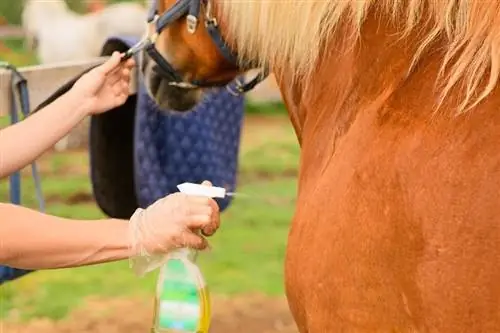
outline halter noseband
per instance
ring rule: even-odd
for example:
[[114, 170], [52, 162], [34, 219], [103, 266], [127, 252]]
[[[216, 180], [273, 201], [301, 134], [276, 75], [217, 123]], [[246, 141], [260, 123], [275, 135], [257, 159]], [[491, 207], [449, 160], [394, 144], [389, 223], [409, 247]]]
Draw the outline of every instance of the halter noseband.
[[235, 86], [231, 87], [225, 82], [206, 82], [195, 80], [186, 83], [169, 62], [164, 58], [156, 48], [155, 43], [162, 30], [182, 17], [186, 15], [187, 27], [188, 32], [192, 34], [196, 31], [199, 23], [200, 9], [202, 4], [201, 1], [204, 1], [205, 11], [204, 21], [206, 29], [214, 43], [218, 48], [222, 55], [231, 63], [238, 67], [237, 56], [229, 49], [220, 32], [216, 18], [212, 14], [211, 5], [210, 0], [178, 0], [173, 6], [161, 15], [158, 12], [156, 1], [154, 1], [148, 15], [148, 23], [155, 25], [155, 32], [146, 39], [146, 44], [143, 48], [154, 61], [155, 61], [159, 68], [160, 75], [169, 80], [169, 85], [188, 89], [225, 86], [232, 94], [237, 95], [248, 92], [265, 79], [269, 74], [268, 70], [264, 69], [249, 82], [243, 82], [236, 80]]

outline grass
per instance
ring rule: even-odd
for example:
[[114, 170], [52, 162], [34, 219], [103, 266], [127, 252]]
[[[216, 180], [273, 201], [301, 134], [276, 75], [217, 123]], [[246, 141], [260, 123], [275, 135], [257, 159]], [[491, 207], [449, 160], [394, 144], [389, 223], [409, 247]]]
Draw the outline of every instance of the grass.
[[[219, 294], [251, 293], [256, 292], [272, 295], [283, 294], [283, 261], [289, 224], [293, 211], [296, 189], [295, 174], [297, 170], [298, 148], [291, 126], [284, 116], [249, 116], [246, 120], [240, 156], [239, 192], [246, 195], [236, 198], [228, 210], [223, 213], [221, 230], [211, 239], [212, 251], [201, 254], [198, 261], [212, 291]], [[141, 295], [152, 297], [155, 286], [156, 272], [139, 279], [132, 274], [126, 261], [96, 266], [62, 270], [40, 271], [0, 287], [0, 318], [7, 318], [14, 308], [24, 321], [33, 317], [62, 318], [89, 296], [123, 297]], [[74, 204], [68, 203], [69, 198], [83, 194], [91, 197], [91, 188], [87, 172], [88, 159], [86, 152], [43, 155], [39, 162], [42, 173], [44, 196], [49, 199], [48, 213], [73, 218], [99, 218], [104, 216], [92, 201]], [[25, 206], [37, 207], [33, 196], [33, 185], [29, 177], [29, 168], [23, 171], [23, 197]], [[0, 183], [0, 201], [8, 201], [8, 184], [5, 180]]]

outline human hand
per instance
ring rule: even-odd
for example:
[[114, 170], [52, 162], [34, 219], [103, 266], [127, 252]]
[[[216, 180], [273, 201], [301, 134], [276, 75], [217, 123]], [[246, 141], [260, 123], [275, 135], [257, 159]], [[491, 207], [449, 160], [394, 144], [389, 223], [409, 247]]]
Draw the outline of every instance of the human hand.
[[132, 58], [122, 63], [120, 52], [114, 52], [110, 58], [104, 63], [85, 74], [76, 82], [68, 93], [76, 100], [81, 101], [80, 105], [87, 114], [99, 114], [121, 105], [126, 101], [129, 95], [129, 90], [131, 71], [135, 64]]
[[[145, 209], [138, 209], [130, 219], [131, 241], [132, 255], [143, 256], [159, 254], [166, 254], [174, 249], [186, 247], [202, 250], [208, 246], [208, 241], [197, 232], [199, 231], [206, 236], [212, 236], [218, 228], [220, 223], [218, 205], [212, 198], [186, 195], [182, 193], [174, 193], [159, 200]], [[203, 182], [202, 185], [211, 186], [211, 182]]]

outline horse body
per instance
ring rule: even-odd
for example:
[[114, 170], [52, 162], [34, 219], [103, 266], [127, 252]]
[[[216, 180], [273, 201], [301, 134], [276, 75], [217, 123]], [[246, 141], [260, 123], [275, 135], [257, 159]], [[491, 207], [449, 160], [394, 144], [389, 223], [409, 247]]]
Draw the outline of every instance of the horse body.
[[415, 43], [404, 44], [390, 37], [395, 32], [380, 28], [380, 23], [372, 17], [371, 24], [379, 26], [378, 32], [370, 34], [368, 21], [365, 41], [351, 52], [341, 55], [331, 50], [313, 74], [314, 80], [304, 89], [287, 74], [283, 75], [280, 85], [301, 143], [301, 161], [297, 209], [290, 232], [286, 261], [286, 287], [291, 309], [302, 333], [343, 332], [498, 332], [500, 328], [500, 275], [500, 225], [498, 221], [500, 174], [500, 115], [498, 111], [500, 96], [496, 90], [484, 104], [462, 116], [435, 112], [431, 100], [440, 98], [433, 89], [443, 55], [438, 53], [422, 59], [409, 78], [406, 74]]
[[[301, 146], [297, 205], [290, 231], [285, 264], [286, 289], [290, 307], [301, 333], [348, 332], [491, 333], [500, 331], [500, 226], [499, 220], [500, 186], [500, 90], [498, 86], [498, 11], [496, 2], [373, 1], [305, 1], [293, 3], [260, 1], [248, 2], [220, 1], [217, 14], [224, 36], [241, 57], [253, 59], [273, 68]], [[181, 20], [156, 44], [164, 56], [189, 78], [208, 79], [223, 74], [222, 60], [214, 56], [203, 61], [192, 61], [189, 68], [181, 65], [188, 60], [181, 53], [202, 57], [196, 45], [205, 40], [205, 30], [189, 36]], [[155, 98], [160, 104], [172, 96], [156, 94]], [[174, 44], [181, 49], [177, 54], [169, 52]], [[146, 79], [153, 81], [150, 72], [145, 71]], [[201, 76], [201, 67], [211, 69]], [[167, 9], [174, 1], [164, 0]]]

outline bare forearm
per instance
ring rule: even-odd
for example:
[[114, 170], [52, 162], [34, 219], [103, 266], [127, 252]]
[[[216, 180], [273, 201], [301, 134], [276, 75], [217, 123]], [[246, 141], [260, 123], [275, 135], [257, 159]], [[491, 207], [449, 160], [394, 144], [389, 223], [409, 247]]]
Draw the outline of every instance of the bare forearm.
[[72, 128], [85, 118], [85, 106], [79, 105], [77, 100], [67, 93], [43, 109], [13, 126], [8, 127], [0, 131], [0, 179], [28, 165], [56, 143], [56, 142], [69, 133]]
[[128, 226], [128, 221], [112, 219], [105, 219], [97, 221], [79, 221], [60, 218], [44, 214], [19, 206], [7, 204], [0, 204], [0, 264], [26, 269], [44, 269], [74, 267], [125, 259], [130, 256]]

